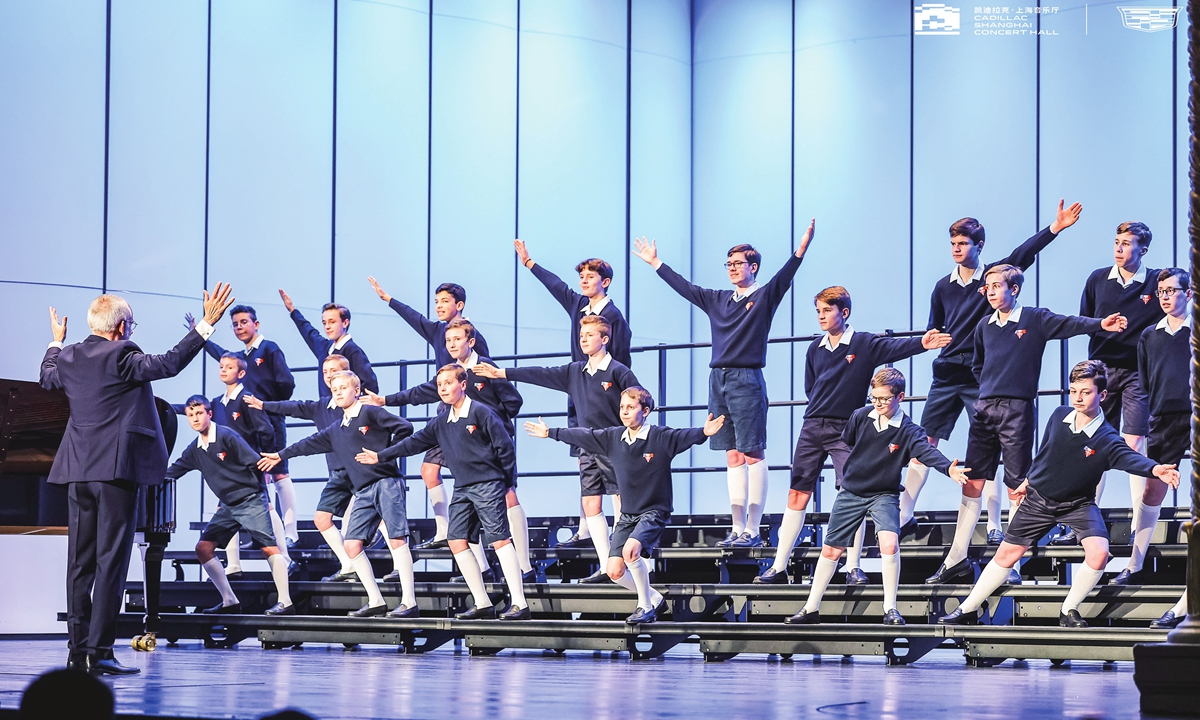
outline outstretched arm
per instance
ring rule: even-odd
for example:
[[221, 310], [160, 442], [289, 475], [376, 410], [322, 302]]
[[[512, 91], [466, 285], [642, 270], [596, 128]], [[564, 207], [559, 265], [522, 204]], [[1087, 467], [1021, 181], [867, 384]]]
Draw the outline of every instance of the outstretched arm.
[[219, 282], [212, 293], [204, 292], [204, 317], [195, 330], [190, 332], [171, 350], [161, 355], [147, 355], [131, 344], [118, 360], [118, 369], [123, 379], [133, 382], [144, 382], [168, 378], [179, 374], [202, 349], [206, 340], [212, 334], [214, 323], [218, 322], [235, 300], [231, 295], [231, 286]]

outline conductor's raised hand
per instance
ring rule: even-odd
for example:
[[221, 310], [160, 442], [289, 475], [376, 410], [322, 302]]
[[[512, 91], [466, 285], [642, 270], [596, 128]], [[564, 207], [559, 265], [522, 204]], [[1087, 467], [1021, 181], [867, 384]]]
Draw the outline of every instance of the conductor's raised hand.
[[376, 464], [380, 461], [377, 452], [366, 448], [362, 448], [362, 451], [355, 456], [355, 460], [361, 464]]
[[366, 405], [373, 405], [379, 407], [384, 407], [386, 403], [385, 397], [364, 388], [362, 396], [359, 398], [362, 403]]
[[373, 276], [368, 276], [368, 281], [373, 289], [382, 301], [390, 303], [392, 296], [382, 289], [380, 285]]
[[531, 259], [526, 247], [525, 242], [519, 239], [514, 239], [514, 249], [521, 264], [527, 267]]
[[809, 225], [802, 236], [800, 244], [795, 254], [798, 259], [803, 259], [811, 241], [815, 235], [815, 218], [812, 218]]
[[540, 416], [536, 422], [530, 421], [525, 421], [525, 430], [529, 436], [540, 438], [549, 438], [549, 429]]
[[1153, 475], [1161, 480], [1174, 489], [1178, 488], [1180, 480], [1180, 475], [1176, 468], [1178, 466], [1173, 465], [1156, 465], [1152, 471]]
[[657, 255], [656, 241], [652, 240], [647, 240], [645, 236], [634, 239], [633, 250], [634, 254], [657, 270], [661, 263]]
[[941, 348], [948, 346], [953, 338], [948, 334], [935, 329], [931, 329], [922, 336], [922, 347], [927, 350]]
[[710, 412], [703, 427], [704, 436], [710, 437], [714, 436], [723, 426], [725, 419], [724, 415], [719, 416], [714, 419], [713, 415]]
[[67, 316], [63, 316], [60, 321], [56, 310], [52, 305], [49, 309], [53, 341], [61, 343], [64, 342], [66, 336], [67, 320]]
[[214, 327], [235, 300], [231, 293], [231, 285], [219, 282], [212, 292], [204, 291], [204, 312], [203, 321]]
[[1104, 318], [1101, 323], [1101, 328], [1109, 332], [1122, 332], [1127, 328], [1128, 322], [1127, 318], [1117, 313], [1115, 313]]
[[1074, 203], [1068, 208], [1064, 209], [1065, 199], [1060, 199], [1056, 215], [1055, 221], [1051, 223], [1050, 230], [1055, 234], [1059, 233], [1077, 222], [1082, 212], [1082, 206], [1079, 202]]
[[947, 475], [958, 484], [961, 486], [964, 485], [969, 478], [967, 473], [971, 472], [971, 468], [958, 468], [958, 459], [955, 459], [948, 468]]
[[272, 453], [260, 453], [262, 456], [257, 465], [258, 469], [263, 472], [268, 472], [281, 462], [280, 453], [274, 452]]
[[294, 305], [290, 297], [281, 287], [278, 292], [286, 308], [289, 313], [293, 312], [295, 309]]
[[263, 410], [263, 401], [260, 399], [250, 394], [243, 394], [243, 399], [246, 405], [257, 410]]

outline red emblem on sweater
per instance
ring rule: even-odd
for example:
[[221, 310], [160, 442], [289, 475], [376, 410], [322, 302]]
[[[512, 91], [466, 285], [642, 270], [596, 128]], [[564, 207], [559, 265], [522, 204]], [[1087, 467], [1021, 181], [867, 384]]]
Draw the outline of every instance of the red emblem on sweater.
[[256, 366], [260, 366], [263, 362], [263, 358], [259, 357], [261, 358], [256, 358], [255, 361]]
[[231, 415], [232, 419], [235, 420], [239, 419], [240, 415], [241, 415], [240, 412], [234, 411]]
[[603, 381], [599, 384], [601, 384], [603, 390], [607, 391], [612, 385], [612, 383], [607, 381]]
[[1026, 333], [1028, 331], [1025, 329], [1019, 329], [1015, 331], [1015, 333], [1018, 339], [1022, 338]]
[[986, 295], [986, 286], [981, 286], [978, 290], [979, 294], [984, 295]]
[[1086, 447], [1084, 449], [1085, 457], [1090, 457], [1095, 454], [1095, 450], [1089, 447], [1084, 446]]
[[226, 453], [224, 452], [219, 452], [218, 454], [218, 458], [223, 461], [226, 457]]
[[898, 444], [890, 443], [888, 446], [889, 453], [892, 453], [899, 448]]
[[483, 388], [485, 384], [482, 382], [475, 382], [474, 385], [477, 391], [482, 391]]
[[856, 356], [853, 354], [848, 354], [845, 359], [848, 363], [852, 362], [855, 358]]
[[476, 425], [467, 425], [466, 428], [468, 430], [469, 434], [473, 434], [476, 429]]
[[748, 301], [745, 307], [748, 312], [754, 305], [754, 301], [750, 301]]
[[360, 433], [364, 434], [365, 436], [369, 430], [369, 426], [364, 425], [359, 428]]
[[1149, 295], [1144, 295], [1140, 296], [1144, 304], [1148, 304], [1149, 300], [1150, 302], [1151, 296]]
[[648, 463], [653, 459], [654, 455], [653, 453], [644, 453], [643, 456], [646, 462]]

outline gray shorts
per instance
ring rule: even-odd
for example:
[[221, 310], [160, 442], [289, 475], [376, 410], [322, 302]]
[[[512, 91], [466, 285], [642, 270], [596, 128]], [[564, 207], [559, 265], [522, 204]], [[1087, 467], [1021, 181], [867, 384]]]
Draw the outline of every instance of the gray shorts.
[[711, 368], [710, 373], [708, 411], [715, 417], [725, 415], [725, 421], [722, 427], [710, 440], [710, 448], [717, 451], [735, 450], [745, 453], [753, 452], [765, 449], [768, 407], [769, 406], [765, 381], [761, 368]]
[[386, 477], [354, 492], [354, 504], [347, 522], [348, 527], [344, 539], [370, 542], [375, 536], [380, 520], [386, 524], [390, 539], [403, 539], [409, 535], [406, 507], [406, 483], [401, 477]]
[[846, 548], [853, 544], [855, 535], [863, 520], [869, 515], [875, 526], [876, 531], [899, 532], [899, 493], [890, 493], [866, 497], [856, 495], [844, 489], [837, 494], [826, 529], [824, 545], [832, 547]]
[[233, 536], [240, 532], [246, 532], [258, 548], [277, 546], [277, 542], [274, 536], [270, 519], [266, 492], [263, 491], [232, 504], [221, 504], [203, 531], [200, 539], [221, 546], [226, 545]]
[[465, 540], [477, 542], [482, 532], [483, 543], [489, 545], [512, 538], [507, 516], [506, 496], [508, 487], [503, 481], [493, 480], [456, 487], [448, 510], [449, 519], [448, 538], [452, 540]]

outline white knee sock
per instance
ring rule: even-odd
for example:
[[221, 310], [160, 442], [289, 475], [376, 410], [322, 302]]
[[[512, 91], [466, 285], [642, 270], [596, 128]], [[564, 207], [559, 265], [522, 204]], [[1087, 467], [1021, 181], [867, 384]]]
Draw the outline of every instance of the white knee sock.
[[606, 518], [602, 512], [597, 515], [586, 517], [584, 524], [580, 527], [585, 527], [589, 530], [591, 539], [596, 550], [601, 568], [606, 565], [610, 550], [609, 530]]
[[587, 517], [582, 508], [579, 517], [579, 528], [577, 532], [579, 539], [586, 539], [591, 537], [591, 531], [588, 526]]
[[621, 499], [619, 494], [610, 496], [613, 509], [614, 513], [614, 523], [619, 517], [621, 513]]
[[818, 612], [824, 594], [832, 578], [837, 566], [837, 561], [828, 559], [822, 556], [818, 560], [814, 572], [809, 596], [804, 607], [807, 612]]
[[1084, 561], [1073, 569], [1073, 577], [1069, 592], [1061, 607], [1061, 612], [1065, 613], [1073, 609], [1078, 609], [1079, 605], [1098, 582], [1104, 571], [1103, 567], [1099, 569], [1093, 569]]
[[344, 547], [344, 538], [338, 530], [335, 524], [320, 532], [323, 537], [341, 564], [339, 572], [345, 573], [353, 571], [352, 563]]
[[847, 572], [860, 567], [862, 548], [865, 538], [865, 518], [861, 523], [856, 532], [851, 546], [847, 548], [846, 555], [847, 560], [844, 569]]
[[1145, 557], [1159, 518], [1161, 505], [1146, 505], [1142, 504], [1139, 497], [1135, 505], [1135, 514], [1133, 520], [1133, 526], [1134, 530], [1130, 560], [1126, 568], [1133, 572], [1140, 571], [1144, 565]]
[[1187, 611], [1187, 592], [1186, 588], [1178, 603], [1170, 610], [1178, 617], [1186, 615]]
[[269, 509], [269, 515], [272, 527], [272, 532], [281, 555], [286, 559], [290, 561], [286, 539], [285, 527], [278, 513], [272, 505]]
[[290, 597], [289, 586], [288, 569], [289, 561], [280, 554], [271, 554], [267, 559], [273, 580], [277, 590], [278, 601], [285, 606], [293, 605]]
[[235, 604], [239, 602], [230, 585], [226, 575], [225, 570], [217, 559], [213, 558], [201, 565], [210, 579], [221, 595], [222, 599], [222, 605], [227, 606]]
[[368, 595], [368, 603], [371, 607], [375, 607], [386, 604], [376, 582], [371, 564], [365, 550], [352, 559], [352, 564], [360, 581], [363, 585]]
[[897, 552], [890, 555], [882, 553], [884, 597], [883, 607], [886, 614], [887, 610], [896, 609], [900, 570], [900, 556]]
[[296, 511], [297, 501], [293, 483], [290, 477], [275, 479], [274, 484], [279, 501], [283, 524], [285, 528], [286, 537], [296, 542], [299, 538], [297, 528]]
[[1001, 499], [999, 489], [1000, 484], [997, 480], [985, 481], [983, 493], [982, 497], [986, 506], [987, 514], [987, 530], [990, 534], [993, 530], [1002, 532], [1001, 517]]
[[427, 495], [434, 517], [436, 530], [434, 540], [446, 540], [448, 531], [447, 497], [444, 485], [440, 484], [427, 489]]
[[900, 522], [902, 526], [910, 521], [913, 517], [916, 503], [922, 488], [926, 481], [930, 469], [923, 465], [910, 464], [907, 468], [904, 484], [904, 490], [900, 498]]
[[652, 588], [649, 581], [649, 567], [645, 560], [639, 557], [633, 564], [626, 561], [627, 571], [626, 575], [631, 577], [638, 595], [638, 609], [654, 609], [661, 600], [661, 595]]
[[1011, 568], [1002, 567], [993, 558], [984, 569], [975, 585], [966, 599], [959, 607], [964, 613], [977, 611], [985, 600], [993, 594], [999, 587], [1005, 583]]
[[747, 466], [744, 464], [739, 466], [727, 468], [727, 481], [732, 517], [731, 528], [734, 533], [740, 534], [746, 530], [746, 506], [748, 494], [749, 472]]
[[1106, 480], [1109, 473], [1105, 472], [1102, 476], [1100, 481], [1096, 489], [1095, 500], [1096, 504], [1099, 505], [1106, 484]]
[[803, 528], [806, 511], [786, 508], [778, 533], [778, 546], [772, 567], [778, 572], [782, 572], [786, 570], [792, 552]]
[[344, 536], [347, 531], [348, 524], [355, 502], [353, 496], [352, 496], [348, 503], [347, 507], [342, 515], [341, 530], [341, 534]]
[[523, 590], [522, 577], [522, 570], [519, 564], [519, 557], [513, 543], [509, 543], [495, 550], [501, 566], [510, 595], [512, 607], [525, 608], [527, 604]]
[[493, 605], [485, 589], [481, 569], [473, 552], [469, 550], [462, 552], [454, 553], [453, 557], [457, 564], [472, 595], [475, 607], [485, 608]]
[[747, 463], [748, 487], [746, 510], [746, 530], [754, 537], [759, 537], [761, 529], [761, 519], [764, 511], [768, 488], [768, 478], [769, 472], [767, 462], [765, 460], [755, 463]]
[[226, 553], [226, 562], [225, 573], [242, 572], [240, 553], [240, 533], [235, 533], [225, 547]]
[[1130, 474], [1129, 481], [1131, 493], [1131, 506], [1135, 513], [1135, 519], [1138, 508], [1142, 501], [1147, 481], [1145, 477]]
[[409, 544], [405, 544], [395, 548], [389, 547], [393, 560], [395, 569], [398, 573], [402, 591], [401, 604], [411, 608], [416, 606], [413, 560]]
[[507, 509], [507, 516], [509, 521], [512, 539], [518, 562], [522, 572], [528, 572], [532, 570], [529, 549], [529, 531], [527, 517], [521, 505], [516, 505]]
[[981, 513], [982, 499], [969, 497], [964, 495], [961, 500], [955, 532], [951, 547], [944, 562], [946, 566], [950, 567], [966, 559], [971, 539], [977, 525]]
[[480, 570], [481, 574], [487, 571], [490, 567], [488, 563], [483, 545], [480, 543], [469, 543], [469, 548], [475, 558], [477, 566]]

